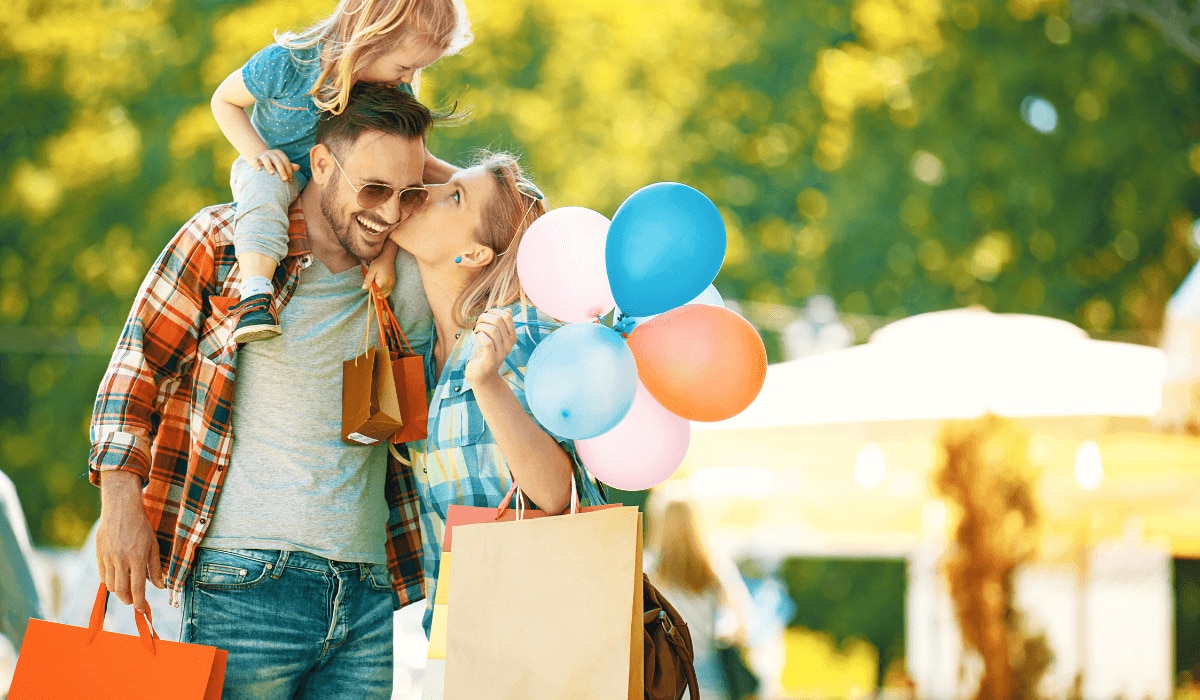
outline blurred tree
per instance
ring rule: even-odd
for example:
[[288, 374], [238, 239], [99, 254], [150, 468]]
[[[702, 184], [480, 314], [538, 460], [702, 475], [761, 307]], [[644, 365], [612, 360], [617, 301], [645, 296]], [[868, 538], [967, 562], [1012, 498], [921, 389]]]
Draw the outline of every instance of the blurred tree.
[[1110, 15], [1130, 15], [1140, 18], [1158, 29], [1167, 41], [1196, 62], [1200, 62], [1200, 7], [1194, 3], [1180, 2], [1176, 0], [1076, 0], [1072, 7], [1072, 18], [1083, 25], [1094, 25], [1101, 22]]
[[896, 661], [904, 660], [906, 576], [906, 563], [902, 560], [876, 560], [821, 558], [793, 558], [783, 561], [778, 573], [795, 605], [795, 611], [788, 625], [829, 633], [839, 645], [854, 637], [864, 639], [879, 651], [876, 685], [882, 686], [884, 672]]
[[1011, 420], [988, 416], [981, 419], [948, 423], [940, 439], [939, 465], [934, 475], [935, 486], [957, 515], [954, 544], [943, 563], [964, 643], [980, 655], [984, 668], [976, 700], [1037, 700], [1040, 680], [1052, 660], [1045, 637], [1025, 633], [1022, 615], [1014, 607], [1013, 574], [1017, 566], [1036, 555], [1039, 515], [1036, 503], [1033, 469], [1028, 460], [1028, 434]]
[[[587, 206], [610, 215], [626, 196], [653, 180], [680, 180], [702, 189], [719, 205], [728, 224], [730, 249], [717, 284], [727, 298], [794, 305], [824, 291], [849, 313], [897, 316], [967, 304], [1065, 317], [1095, 332], [1155, 333], [1164, 301], [1191, 264], [1189, 240], [1200, 204], [1200, 94], [1197, 67], [1139, 19], [1112, 13], [1092, 29], [1067, 24], [1065, 3], [1054, 0], [855, 0], [837, 3], [784, 0], [686, 0], [648, 4], [637, 0], [468, 0], [477, 40], [463, 55], [438, 63], [423, 77], [424, 100], [473, 110], [473, 122], [434, 134], [431, 150], [456, 161], [483, 145], [520, 151], [555, 203]], [[331, 10], [331, 0], [11, 0], [0, 7], [0, 145], [0, 431], [0, 466], [19, 486], [36, 539], [43, 543], [78, 544], [96, 514], [96, 494], [82, 479], [90, 404], [105, 361], [141, 277], [168, 237], [197, 209], [228, 199], [227, 170], [235, 155], [215, 126], [206, 102], [218, 82], [282, 29], [302, 26]], [[780, 358], [779, 338], [770, 337], [771, 357]]]

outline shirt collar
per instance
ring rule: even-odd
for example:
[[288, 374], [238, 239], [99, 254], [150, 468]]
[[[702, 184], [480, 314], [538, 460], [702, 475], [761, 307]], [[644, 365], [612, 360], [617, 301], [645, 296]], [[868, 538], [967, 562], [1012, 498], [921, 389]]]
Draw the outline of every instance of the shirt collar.
[[288, 248], [287, 257], [301, 257], [301, 267], [307, 267], [311, 262], [312, 256], [310, 243], [307, 232], [307, 228], [301, 204], [301, 200], [298, 196], [289, 208]]

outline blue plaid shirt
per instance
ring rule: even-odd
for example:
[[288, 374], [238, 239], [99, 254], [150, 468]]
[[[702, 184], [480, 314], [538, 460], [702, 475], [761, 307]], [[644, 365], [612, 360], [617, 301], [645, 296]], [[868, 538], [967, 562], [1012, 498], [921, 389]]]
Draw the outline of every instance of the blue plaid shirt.
[[[427, 608], [423, 624], [428, 635], [432, 619], [432, 609], [442, 555], [442, 545], [448, 506], [456, 504], [485, 507], [498, 507], [511, 486], [512, 478], [505, 460], [479, 408], [464, 372], [476, 345], [474, 333], [465, 330], [457, 341], [439, 379], [432, 349], [436, 344], [436, 338], [425, 356], [426, 386], [432, 386], [427, 439], [409, 443], [420, 504]], [[529, 358], [536, 346], [561, 324], [532, 306], [518, 302], [507, 307], [512, 310], [517, 340], [501, 371], [522, 407], [530, 413], [524, 390], [524, 377]], [[574, 461], [581, 506], [599, 505], [607, 502], [604, 492], [588, 473], [576, 453], [573, 441], [551, 434]]]

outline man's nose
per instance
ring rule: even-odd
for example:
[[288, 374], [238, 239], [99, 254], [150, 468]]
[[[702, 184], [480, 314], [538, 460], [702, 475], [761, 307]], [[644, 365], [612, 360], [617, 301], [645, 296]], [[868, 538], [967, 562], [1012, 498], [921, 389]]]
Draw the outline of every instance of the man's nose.
[[394, 224], [400, 221], [402, 208], [399, 201], [401, 193], [397, 192], [390, 197], [384, 202], [375, 208], [375, 212], [388, 224]]

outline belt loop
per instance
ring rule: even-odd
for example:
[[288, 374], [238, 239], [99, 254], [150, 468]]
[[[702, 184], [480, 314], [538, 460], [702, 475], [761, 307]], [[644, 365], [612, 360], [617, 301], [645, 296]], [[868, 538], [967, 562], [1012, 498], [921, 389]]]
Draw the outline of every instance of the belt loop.
[[360, 575], [360, 582], [365, 580], [369, 576], [370, 572], [369, 565], [364, 563], [359, 563]]
[[287, 550], [283, 550], [279, 552], [279, 556], [274, 566], [274, 571], [271, 576], [272, 578], [277, 580], [283, 575], [290, 552]]

